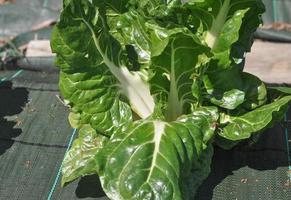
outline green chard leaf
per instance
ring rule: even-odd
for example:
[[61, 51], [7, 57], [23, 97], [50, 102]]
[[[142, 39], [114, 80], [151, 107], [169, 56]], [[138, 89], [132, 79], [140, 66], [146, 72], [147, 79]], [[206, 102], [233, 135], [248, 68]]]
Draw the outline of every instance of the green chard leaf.
[[277, 86], [279, 87], [268, 87], [269, 90], [274, 90], [283, 94], [291, 95], [291, 88], [289, 87], [283, 87]]
[[219, 135], [230, 140], [240, 140], [248, 138], [253, 134], [272, 126], [276, 122], [280, 121], [284, 116], [288, 109], [288, 107], [291, 101], [291, 96], [286, 96], [272, 103], [265, 105], [245, 114], [241, 116], [234, 116], [236, 117], [229, 116], [228, 122], [226, 126], [222, 130]]
[[268, 96], [270, 96], [270, 98], [274, 98], [274, 99], [281, 96], [291, 95], [291, 89], [290, 87], [280, 86], [270, 86], [268, 87], [267, 88], [268, 92]]
[[267, 90], [265, 84], [257, 77], [251, 74], [244, 72], [241, 75], [243, 83], [243, 87], [242, 89], [245, 93], [246, 94], [245, 99], [246, 99], [242, 106], [246, 109], [248, 110], [252, 110], [263, 105], [267, 102]]
[[[111, 126], [121, 125], [120, 123], [114, 124], [116, 118], [121, 118], [113, 115], [126, 112], [128, 117], [122, 121], [130, 121], [130, 109], [125, 102], [121, 102], [119, 96], [124, 94], [128, 99], [132, 109], [142, 118], [150, 116], [154, 108], [154, 101], [150, 93], [149, 88], [137, 73], [129, 71], [125, 64], [129, 62], [125, 52], [121, 49], [119, 43], [112, 38], [108, 32], [103, 13], [105, 8], [101, 6], [96, 8], [87, 1], [76, 1], [72, 0], [64, 9], [61, 16], [61, 19], [54, 31], [52, 39], [52, 48], [54, 52], [58, 54], [58, 63], [62, 70], [60, 81], [60, 86], [63, 96], [72, 105], [73, 112], [81, 114], [81, 123], [89, 123], [95, 128], [101, 127], [101, 131], [106, 132]], [[80, 36], [84, 37], [81, 41]]]
[[158, 93], [162, 96], [162, 100], [166, 99], [166, 114], [166, 120], [171, 121], [182, 115], [185, 111], [190, 109], [190, 105], [195, 102], [194, 98], [191, 91], [192, 86], [193, 82], [192, 76], [194, 72], [195, 68], [200, 56], [202, 56], [209, 53], [209, 49], [200, 44], [198, 40], [194, 35], [190, 35], [186, 33], [178, 33], [170, 36], [169, 43], [161, 54], [152, 58], [151, 69], [155, 70], [154, 71], [154, 76], [150, 81], [153, 93], [153, 94]]
[[78, 138], [74, 142], [70, 150], [66, 155], [62, 165], [62, 174], [63, 172], [62, 181], [62, 186], [66, 183], [70, 182], [79, 177], [94, 174], [96, 174], [97, 163], [94, 157], [100, 150], [109, 139], [96, 133], [96, 131], [89, 125], [84, 125], [80, 130], [78, 134]]
[[212, 103], [216, 105], [229, 110], [233, 110], [239, 107], [249, 110], [252, 110], [266, 103], [267, 99], [267, 91], [264, 83], [260, 79], [255, 76], [245, 72], [243, 72], [236, 66], [231, 67], [233, 68], [216, 70], [215, 66], [213, 70], [211, 66], [203, 77], [203, 81], [207, 94], [208, 94], [206, 98]]
[[[63, 9], [60, 19], [53, 31], [51, 44], [53, 52], [57, 54], [56, 62], [60, 69], [60, 90], [66, 104], [70, 105], [69, 123], [79, 130], [79, 134], [65, 158], [62, 169], [62, 186], [82, 176], [98, 173], [104, 191], [109, 198], [115, 200], [142, 200], [146, 199], [159, 200], [189, 200], [194, 198], [195, 192], [209, 173], [215, 143], [224, 148], [231, 148], [239, 142], [271, 126], [282, 118], [291, 100], [289, 88], [266, 88], [265, 84], [253, 75], [243, 72], [244, 56], [251, 48], [254, 32], [261, 22], [261, 14], [265, 11], [261, 0], [166, 0], [63, 0]], [[274, 93], [276, 98], [269, 98]]]
[[[242, 60], [245, 52], [249, 52], [253, 41], [253, 34], [261, 22], [261, 14], [265, 11], [263, 3], [259, 0], [249, 0], [245, 1], [239, 0], [203, 0], [199, 1], [193, 0], [189, 0], [185, 5], [191, 12], [190, 23], [197, 27], [196, 33], [200, 35], [207, 44], [212, 50], [215, 55], [215, 59], [219, 60], [219, 65], [223, 66], [227, 66], [232, 62], [236, 60]], [[232, 55], [232, 60], [228, 58]]]
[[[202, 179], [208, 176], [209, 171], [209, 166], [205, 167], [205, 162], [209, 164], [212, 154], [211, 148], [207, 143], [214, 133], [216, 120], [219, 116], [214, 108], [205, 108], [189, 115], [184, 116], [174, 122], [152, 121], [138, 121], [132, 124], [126, 131], [125, 137], [123, 132], [116, 132], [107, 144], [96, 157], [97, 163], [100, 164], [98, 170], [104, 190], [110, 199], [175, 199], [180, 200], [189, 199], [195, 183], [200, 183]], [[193, 174], [200, 175], [198, 182], [193, 183]], [[207, 132], [207, 137], [203, 134]]]

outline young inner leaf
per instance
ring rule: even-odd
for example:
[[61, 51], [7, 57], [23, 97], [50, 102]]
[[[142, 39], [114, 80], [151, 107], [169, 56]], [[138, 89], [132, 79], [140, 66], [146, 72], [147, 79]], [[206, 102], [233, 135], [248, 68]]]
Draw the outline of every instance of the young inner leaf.
[[[230, 0], [225, 0], [223, 3], [221, 8], [217, 16], [213, 22], [211, 28], [207, 33], [206, 38], [206, 42], [210, 48], [214, 49], [217, 41], [217, 39], [221, 33], [223, 26], [224, 25], [227, 18], [228, 13], [230, 6]], [[222, 4], [221, 0], [220, 1]]]

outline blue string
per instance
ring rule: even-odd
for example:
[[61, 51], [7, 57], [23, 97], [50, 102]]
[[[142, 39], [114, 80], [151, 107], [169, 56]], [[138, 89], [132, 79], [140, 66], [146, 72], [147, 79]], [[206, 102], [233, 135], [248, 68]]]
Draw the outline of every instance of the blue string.
[[[61, 172], [63, 161], [62, 162], [62, 163], [58, 170], [58, 172], [55, 179], [54, 183], [49, 193], [47, 200], [51, 200], [53, 193], [54, 192], [60, 177], [61, 173]], [[1, 84], [5, 81], [7, 80], [11, 80], [15, 78], [20, 75], [23, 71], [24, 70], [18, 70], [18, 71], [11, 76], [12, 77], [6, 78], [8, 77], [4, 77], [0, 80], [0, 84]], [[72, 144], [72, 143], [77, 131], [77, 129], [74, 129], [72, 133], [66, 150], [65, 155], [66, 155], [70, 148]]]
[[[57, 174], [54, 182], [49, 193], [47, 200], [51, 200], [52, 198], [52, 196], [55, 190], [61, 175], [62, 165], [63, 167], [63, 160], [58, 170], [58, 173]], [[74, 129], [71, 135], [68, 145], [66, 150], [65, 155], [67, 154], [72, 144], [74, 138], [77, 132], [77, 129]]]
[[285, 130], [285, 134], [286, 144], [288, 159], [288, 166], [289, 164], [288, 168], [289, 172], [288, 170], [288, 176], [291, 183], [291, 157], [290, 152], [289, 139], [288, 122], [288, 118], [286, 113], [285, 118], [286, 125]]
[[8, 77], [3, 77], [0, 81], [0, 86], [4, 81], [8, 80], [11, 80], [15, 78], [20, 75], [23, 71], [24, 70], [18, 70], [18, 71], [11, 76], [12, 77], [6, 78]]
[[10, 79], [10, 80], [15, 78], [23, 72], [23, 70], [18, 70]]

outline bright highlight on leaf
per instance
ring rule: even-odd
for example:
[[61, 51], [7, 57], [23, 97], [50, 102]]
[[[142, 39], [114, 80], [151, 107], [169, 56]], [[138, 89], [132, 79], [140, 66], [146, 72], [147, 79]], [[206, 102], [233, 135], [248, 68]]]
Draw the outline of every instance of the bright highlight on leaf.
[[265, 8], [260, 0], [190, 0], [186, 1], [176, 0], [64, 0], [63, 11], [53, 33], [51, 44], [53, 50], [57, 55], [57, 63], [60, 68], [60, 91], [72, 109], [68, 120], [74, 128], [78, 128], [79, 135], [64, 160], [62, 183], [64, 185], [82, 176], [98, 173], [106, 195], [112, 200], [182, 200], [193, 199], [197, 189], [210, 172], [210, 168], [213, 152], [213, 145], [217, 144], [224, 148], [232, 147], [240, 141], [247, 139], [278, 122], [286, 111], [291, 100], [289, 87], [267, 88], [263, 82], [253, 75], [243, 72], [244, 56], [251, 49], [254, 32], [261, 22], [261, 16]]

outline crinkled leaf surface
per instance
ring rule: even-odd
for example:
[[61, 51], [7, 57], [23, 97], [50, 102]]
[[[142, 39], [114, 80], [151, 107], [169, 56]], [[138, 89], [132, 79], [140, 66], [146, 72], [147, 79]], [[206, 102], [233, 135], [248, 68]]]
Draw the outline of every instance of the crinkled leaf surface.
[[[89, 124], [100, 133], [106, 135], [111, 135], [114, 128], [116, 128], [132, 120], [131, 111], [130, 107], [125, 103], [119, 100], [119, 95], [117, 89], [114, 85], [114, 81], [111, 75], [101, 74], [98, 68], [96, 70], [92, 68], [87, 70], [86, 72], [82, 72], [79, 70], [72, 74], [63, 72], [60, 75], [60, 89], [65, 100], [69, 101], [72, 106], [72, 112], [79, 117], [79, 121], [75, 121], [75, 127], [78, 128], [85, 124]], [[69, 115], [70, 123], [73, 115]]]
[[266, 88], [263, 82], [255, 76], [241, 71], [238, 66], [233, 66], [232, 68], [226, 69], [220, 69], [218, 70], [214, 67], [210, 67], [203, 77], [203, 82], [206, 90], [208, 94], [207, 98], [211, 101], [210, 102], [218, 106], [231, 110], [235, 109], [241, 105], [244, 108], [250, 110], [254, 109], [262, 105], [266, 102], [267, 98], [267, 93]]
[[244, 72], [243, 72], [241, 76], [242, 77], [243, 85], [242, 89], [245, 93], [245, 101], [242, 106], [246, 109], [248, 110], [252, 110], [260, 106], [264, 105], [267, 101], [267, 90], [265, 84], [257, 77], [251, 74]]
[[208, 176], [213, 152], [212, 143], [216, 141], [224, 147], [229, 147], [239, 141], [267, 128], [282, 117], [291, 99], [286, 89], [279, 89], [276, 101], [267, 100], [267, 92], [264, 83], [254, 76], [243, 72], [244, 54], [250, 50], [254, 31], [261, 22], [260, 17], [265, 8], [260, 0], [188, 0], [186, 4], [179, 0], [65, 0], [60, 20], [53, 31], [52, 48], [57, 55], [57, 63], [60, 67], [60, 89], [65, 101], [72, 108], [68, 119], [73, 127], [80, 129], [79, 136], [64, 160], [62, 185], [84, 175], [95, 173], [100, 175], [102, 186], [109, 198], [119, 200], [135, 199], [139, 200], [150, 199], [193, 199], [193, 194], [204, 179]]
[[74, 140], [72, 147], [66, 155], [62, 165], [62, 174], [63, 172], [62, 181], [62, 185], [71, 181], [79, 177], [96, 173], [96, 169], [97, 165], [94, 157], [103, 146], [105, 142], [109, 139], [96, 133], [96, 131], [88, 125], [84, 125], [80, 130], [78, 134], [78, 138]]
[[174, 120], [185, 112], [190, 106], [188, 105], [195, 102], [192, 93], [191, 89], [193, 81], [192, 77], [191, 77], [194, 72], [195, 66], [198, 61], [199, 57], [209, 52], [208, 48], [201, 45], [196, 37], [192, 35], [188, 35], [187, 33], [178, 33], [171, 36], [168, 44], [163, 52], [159, 55], [152, 58], [151, 70], [153, 68], [155, 73], [151, 81], [151, 85], [153, 93], [159, 93], [166, 101], [166, 119], [170, 121]]
[[229, 118], [229, 122], [222, 130], [219, 134], [223, 137], [232, 140], [240, 140], [248, 138], [253, 134], [265, 129], [271, 126], [276, 122], [282, 119], [282, 118], [287, 111], [289, 104], [291, 101], [291, 96], [286, 96], [272, 103], [265, 105], [245, 114], [241, 116], [231, 117]]
[[[121, 125], [114, 120], [119, 117], [114, 114], [121, 115], [119, 114], [126, 112], [129, 117], [129, 113], [130, 109], [124, 103], [119, 101], [119, 97], [120, 93], [127, 97], [132, 109], [143, 118], [147, 117], [153, 112], [154, 106], [154, 102], [147, 85], [138, 74], [131, 73], [126, 66], [127, 63], [130, 69], [130, 63], [125, 52], [120, 47], [119, 43], [111, 37], [108, 31], [105, 14], [106, 5], [110, 3], [103, 4], [99, 2], [92, 4], [88, 1], [79, 1], [71, 0], [63, 10], [60, 21], [54, 31], [52, 41], [52, 48], [54, 52], [58, 54], [58, 63], [62, 70], [60, 82], [60, 87], [66, 100], [70, 102], [73, 108], [73, 112], [81, 114], [81, 121], [85, 123], [91, 123], [96, 129], [100, 125], [102, 130], [106, 126], [106, 130], [111, 126]], [[130, 121], [128, 117], [123, 119]], [[112, 122], [110, 122], [109, 118], [112, 118]]]
[[129, 46], [133, 47], [137, 55], [138, 59], [139, 67], [149, 67], [150, 63], [152, 57], [160, 55], [164, 50], [168, 44], [171, 38], [170, 36], [177, 33], [182, 32], [186, 32], [190, 33], [186, 28], [178, 27], [173, 27], [170, 29], [165, 28], [158, 23], [154, 17], [150, 18], [148, 17], [146, 18], [138, 12], [139, 10], [138, 7], [136, 11], [132, 9], [125, 13], [120, 14], [113, 11], [107, 14], [108, 16], [108, 22], [111, 28], [110, 32], [125, 48]]
[[[203, 137], [206, 131], [209, 135], [213, 135], [215, 128], [214, 124], [216, 123], [217, 113], [214, 108], [205, 108], [192, 115], [188, 115], [181, 118], [174, 122], [169, 123], [160, 121], [142, 121], [133, 123], [126, 131], [126, 135], [122, 132], [117, 132], [100, 152], [96, 157], [99, 167], [98, 171], [101, 178], [103, 188], [110, 199], [178, 199], [189, 199], [192, 189], [188, 184], [192, 179], [191, 175], [197, 170], [201, 173], [201, 177], [206, 177], [210, 170], [201, 170], [202, 164], [200, 159], [204, 153], [208, 160], [212, 153], [207, 150], [208, 146], [204, 145], [203, 138], [206, 142], [210, 140]], [[215, 115], [209, 118], [210, 114]]]

